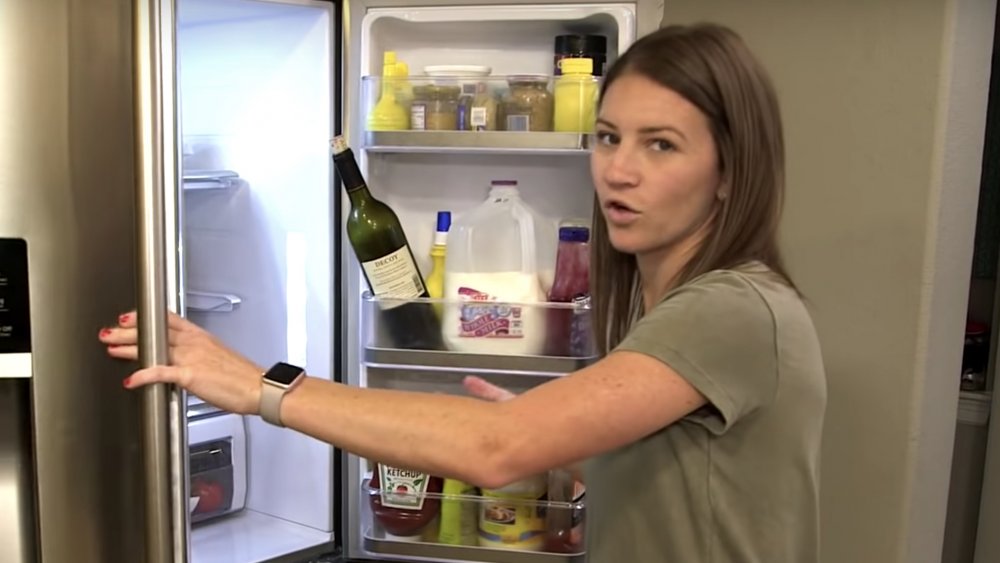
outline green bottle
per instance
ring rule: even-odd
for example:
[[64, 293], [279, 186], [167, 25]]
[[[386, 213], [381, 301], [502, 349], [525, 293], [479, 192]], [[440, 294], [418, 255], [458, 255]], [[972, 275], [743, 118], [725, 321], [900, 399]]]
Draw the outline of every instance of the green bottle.
[[[346, 224], [348, 238], [363, 271], [371, 293], [378, 297], [406, 300], [429, 297], [426, 285], [418, 269], [403, 229], [395, 212], [387, 205], [372, 196], [361, 173], [353, 153], [342, 136], [337, 136], [332, 143], [335, 163], [339, 177], [350, 199], [351, 207]], [[381, 302], [378, 311], [380, 318], [379, 325], [386, 328], [395, 348], [444, 350], [440, 324], [430, 304], [426, 302], [404, 302]]]

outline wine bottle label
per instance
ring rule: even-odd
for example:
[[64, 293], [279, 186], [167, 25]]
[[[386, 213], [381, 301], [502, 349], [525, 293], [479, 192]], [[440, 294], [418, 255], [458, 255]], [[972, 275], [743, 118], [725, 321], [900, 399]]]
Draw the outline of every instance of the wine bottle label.
[[426, 290], [417, 267], [407, 246], [405, 245], [396, 251], [380, 258], [361, 263], [375, 296], [393, 298], [406, 300], [421, 297]]
[[379, 482], [381, 490], [381, 502], [384, 507], [420, 511], [423, 507], [429, 478], [427, 474], [401, 469], [379, 464]]

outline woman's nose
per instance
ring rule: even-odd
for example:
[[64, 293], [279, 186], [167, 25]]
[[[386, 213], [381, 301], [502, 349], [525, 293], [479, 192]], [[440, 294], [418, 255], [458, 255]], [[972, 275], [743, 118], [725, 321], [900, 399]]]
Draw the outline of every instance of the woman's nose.
[[629, 146], [622, 144], [617, 147], [607, 160], [604, 172], [604, 179], [610, 186], [617, 187], [630, 187], [636, 185], [639, 180], [639, 169], [636, 152]]

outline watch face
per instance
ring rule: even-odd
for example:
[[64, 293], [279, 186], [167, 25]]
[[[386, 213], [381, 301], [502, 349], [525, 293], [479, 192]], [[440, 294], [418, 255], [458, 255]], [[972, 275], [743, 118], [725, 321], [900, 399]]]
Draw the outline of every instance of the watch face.
[[303, 373], [303, 369], [299, 367], [284, 363], [278, 363], [267, 372], [266, 378], [271, 381], [286, 386], [291, 384], [297, 377]]

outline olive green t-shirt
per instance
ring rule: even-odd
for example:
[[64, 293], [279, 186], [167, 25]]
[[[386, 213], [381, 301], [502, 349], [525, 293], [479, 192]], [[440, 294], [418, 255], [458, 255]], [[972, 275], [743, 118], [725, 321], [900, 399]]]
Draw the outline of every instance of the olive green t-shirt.
[[712, 271], [673, 291], [638, 321], [617, 349], [643, 353], [664, 362], [706, 397], [709, 405], [638, 441], [586, 463], [588, 560], [593, 563], [815, 563], [818, 559], [819, 454], [826, 399], [825, 375], [814, 325], [800, 297], [765, 266], [755, 262], [736, 269]]

